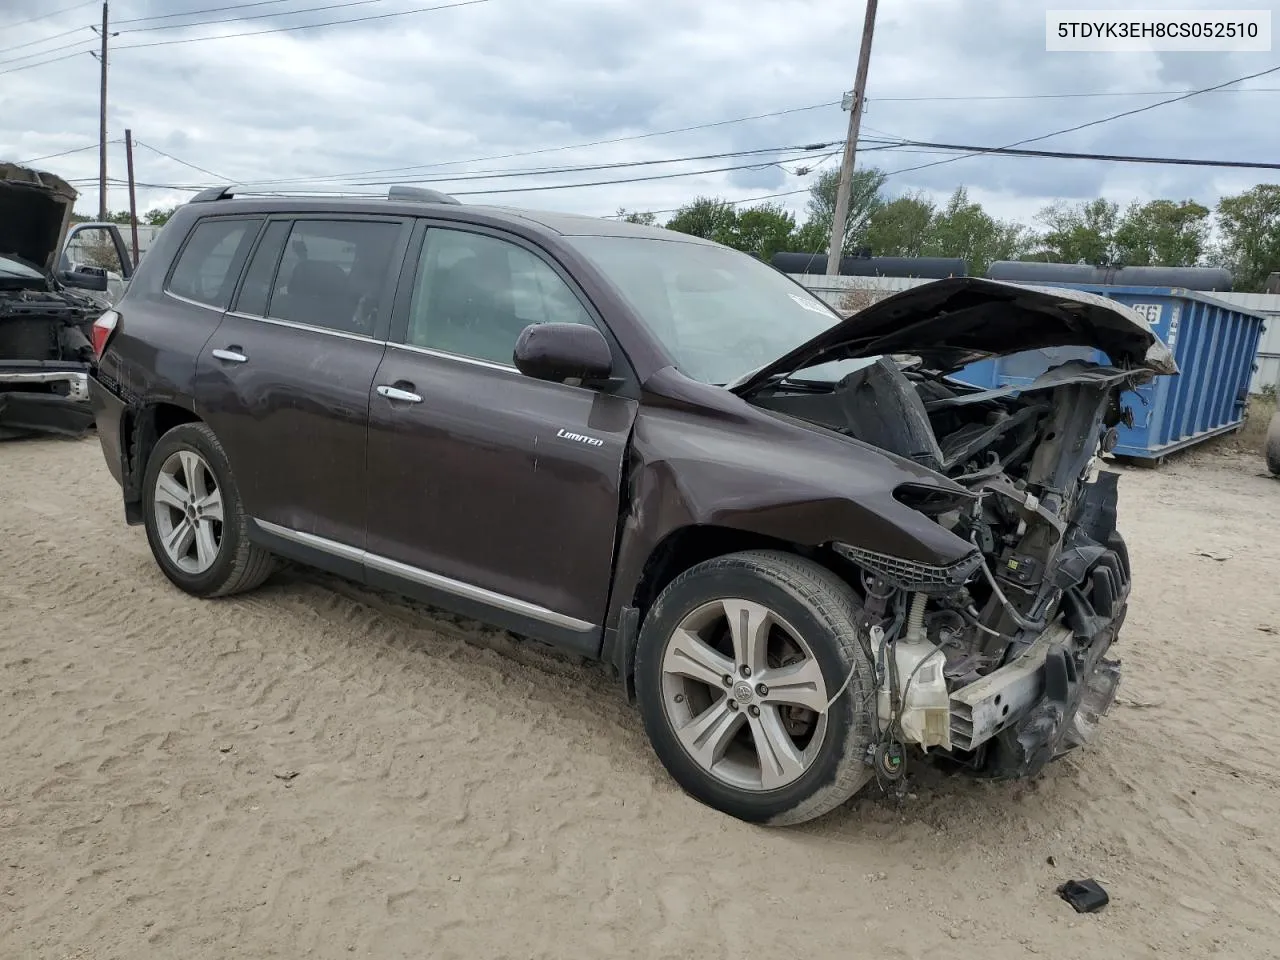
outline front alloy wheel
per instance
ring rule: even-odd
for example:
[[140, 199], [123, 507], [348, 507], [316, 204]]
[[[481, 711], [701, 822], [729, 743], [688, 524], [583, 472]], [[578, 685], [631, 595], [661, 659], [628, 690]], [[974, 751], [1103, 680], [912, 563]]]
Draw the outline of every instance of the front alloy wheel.
[[800, 823], [840, 805], [871, 778], [864, 761], [872, 737], [869, 668], [855, 632], [859, 606], [856, 593], [831, 571], [809, 560], [779, 552], [753, 551], [714, 559], [691, 568], [666, 587], [646, 615], [637, 648], [634, 680], [646, 728], [659, 759], [683, 788], [702, 802], [742, 819], [773, 824]]
[[706, 772], [729, 785], [745, 790], [772, 790], [795, 781], [812, 764], [825, 737], [829, 694], [818, 662], [796, 629], [770, 608], [740, 597], [706, 603], [687, 614], [668, 640], [662, 663], [663, 708], [684, 749]]

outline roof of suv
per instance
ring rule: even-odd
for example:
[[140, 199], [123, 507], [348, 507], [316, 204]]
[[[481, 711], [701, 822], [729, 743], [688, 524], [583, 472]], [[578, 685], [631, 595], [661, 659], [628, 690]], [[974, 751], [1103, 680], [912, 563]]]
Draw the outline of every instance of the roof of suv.
[[437, 201], [403, 196], [353, 195], [340, 196], [266, 195], [249, 192], [237, 194], [229, 187], [219, 196], [208, 190], [190, 203], [252, 208], [256, 212], [271, 210], [296, 213], [322, 211], [360, 213], [430, 214], [453, 220], [507, 221], [522, 221], [564, 236], [604, 236], [637, 237], [704, 244], [712, 242], [695, 236], [675, 232], [659, 227], [583, 215], [480, 204], [462, 204], [449, 198]]

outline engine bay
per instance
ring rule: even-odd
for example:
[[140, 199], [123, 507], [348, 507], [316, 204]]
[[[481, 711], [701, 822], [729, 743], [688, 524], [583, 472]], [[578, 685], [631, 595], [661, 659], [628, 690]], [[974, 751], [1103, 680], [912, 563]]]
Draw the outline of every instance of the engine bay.
[[776, 413], [808, 421], [925, 466], [939, 474], [938, 484], [904, 484], [894, 496], [974, 546], [970, 564], [943, 577], [923, 564], [914, 574], [883, 558], [846, 551], [862, 579], [868, 626], [867, 652], [876, 664], [885, 753], [876, 764], [880, 773], [891, 774], [893, 756], [908, 746], [939, 750], [992, 775], [1023, 776], [1083, 741], [1114, 695], [1119, 664], [1102, 659], [1125, 616], [1130, 578], [1128, 553], [1116, 528], [1117, 473], [1100, 470], [1102, 457], [1116, 446], [1118, 425], [1132, 421], [1121, 395], [1152, 374], [1075, 359], [1051, 368], [1030, 383], [984, 390], [925, 367], [918, 360], [880, 356], [832, 384], [789, 378], [755, 395], [753, 402]]

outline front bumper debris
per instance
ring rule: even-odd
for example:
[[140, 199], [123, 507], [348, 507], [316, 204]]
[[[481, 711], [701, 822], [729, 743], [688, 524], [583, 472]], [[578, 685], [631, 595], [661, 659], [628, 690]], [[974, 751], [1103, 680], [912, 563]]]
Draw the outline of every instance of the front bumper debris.
[[1108, 712], [1114, 701], [1120, 680], [1120, 661], [1105, 658], [1115, 633], [1107, 630], [1083, 651], [1073, 649], [1074, 638], [1071, 629], [1059, 626], [1048, 629], [1018, 658], [972, 684], [955, 691], [950, 698], [952, 747], [966, 751], [981, 750], [989, 755], [982, 765], [988, 775], [998, 778], [1031, 777], [1052, 760], [1092, 740], [1100, 718]]
[[87, 369], [0, 369], [0, 428], [9, 433], [51, 433], [75, 437], [83, 436], [94, 426], [94, 416], [89, 397]]

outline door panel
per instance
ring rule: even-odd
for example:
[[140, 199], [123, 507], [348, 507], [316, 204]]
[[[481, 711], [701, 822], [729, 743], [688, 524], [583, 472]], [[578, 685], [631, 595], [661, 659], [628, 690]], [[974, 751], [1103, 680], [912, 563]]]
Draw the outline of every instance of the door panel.
[[392, 386], [421, 397], [421, 402], [405, 402], [373, 393], [369, 440], [370, 518], [367, 548], [370, 553], [542, 607], [593, 626], [603, 622], [611, 574], [624, 458], [636, 409], [635, 401], [576, 387], [534, 380], [509, 369], [391, 344], [375, 379], [377, 386]]
[[366, 526], [367, 481], [365, 460], [370, 396], [374, 375], [384, 353], [394, 291], [411, 228], [403, 218], [301, 217], [271, 219], [250, 259], [235, 303], [206, 345], [197, 365], [197, 400], [202, 412], [223, 443], [250, 516], [271, 524], [361, 550]]
[[[366, 495], [365, 456], [370, 389], [386, 343], [228, 313], [200, 356], [197, 366], [197, 398], [202, 412], [227, 451], [248, 513], [258, 519], [353, 546], [363, 545]], [[243, 361], [223, 358], [228, 354], [243, 356]]]

